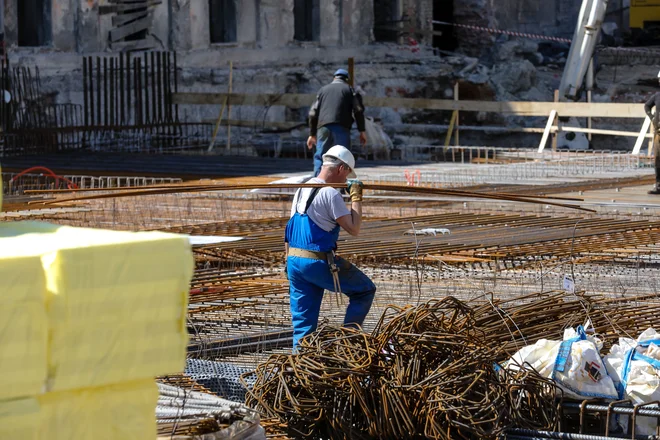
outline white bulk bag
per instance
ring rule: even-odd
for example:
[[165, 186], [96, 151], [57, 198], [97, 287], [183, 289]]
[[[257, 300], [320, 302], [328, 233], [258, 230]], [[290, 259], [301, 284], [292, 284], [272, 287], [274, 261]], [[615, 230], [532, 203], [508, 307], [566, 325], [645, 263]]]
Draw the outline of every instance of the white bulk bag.
[[581, 325], [575, 330], [571, 328], [565, 330], [563, 341], [539, 340], [536, 344], [522, 348], [508, 361], [506, 367], [512, 369], [525, 368], [526, 363], [544, 377], [554, 380], [564, 392], [566, 396], [579, 399], [597, 398], [608, 399], [614, 399], [618, 396], [613, 381], [609, 376], [600, 355], [602, 343], [599, 339], [593, 336], [587, 336]]

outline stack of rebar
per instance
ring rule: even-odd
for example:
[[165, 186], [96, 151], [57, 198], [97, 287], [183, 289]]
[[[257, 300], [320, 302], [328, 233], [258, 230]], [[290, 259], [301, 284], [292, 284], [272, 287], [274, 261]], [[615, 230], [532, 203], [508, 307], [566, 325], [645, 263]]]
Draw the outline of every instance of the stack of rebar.
[[580, 294], [571, 296], [563, 292], [550, 292], [505, 301], [483, 298], [469, 305], [451, 297], [431, 301], [415, 307], [389, 306], [372, 332], [368, 334], [356, 329], [323, 326], [316, 332], [302, 339], [297, 354], [272, 356], [256, 368], [256, 382], [248, 394], [246, 403], [266, 416], [277, 418], [288, 426], [288, 434], [294, 438], [365, 439], [385, 438], [480, 439], [496, 438], [508, 429], [557, 430], [558, 404], [563, 398], [553, 381], [540, 377], [531, 367], [513, 371], [500, 366], [518, 349], [542, 339], [561, 339], [564, 329], [586, 323], [609, 344], [622, 335], [637, 334], [643, 329], [660, 323], [658, 296], [608, 299]]
[[501, 351], [499, 347], [487, 344], [487, 337], [478, 326], [472, 309], [453, 297], [427, 303], [418, 307], [386, 311], [376, 329], [370, 335], [354, 329], [325, 326], [302, 340], [298, 355], [274, 355], [256, 369], [257, 380], [247, 398], [247, 403], [270, 417], [277, 417], [288, 425], [289, 433], [293, 438], [368, 439], [428, 438], [439, 439], [474, 438], [494, 438], [508, 428], [521, 425], [549, 429], [556, 423], [557, 413], [555, 402], [558, 392], [555, 386], [532, 371], [513, 374], [493, 366]]

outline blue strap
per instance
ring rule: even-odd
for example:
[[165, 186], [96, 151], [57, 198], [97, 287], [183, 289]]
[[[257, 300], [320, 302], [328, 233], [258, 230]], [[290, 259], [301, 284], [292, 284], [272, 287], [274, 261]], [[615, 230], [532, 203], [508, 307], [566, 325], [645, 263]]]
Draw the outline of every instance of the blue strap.
[[660, 339], [653, 339], [644, 341], [638, 343], [637, 346], [646, 347], [647, 347], [652, 343], [656, 345], [660, 346]]
[[631, 349], [625, 354], [622, 366], [621, 380], [617, 386], [618, 396], [620, 400], [624, 399], [630, 367], [630, 363], [634, 355], [635, 349]]
[[578, 336], [574, 338], [567, 340], [561, 342], [555, 362], [554, 371], [563, 372], [565, 371], [567, 362], [570, 355], [571, 350], [573, 343], [582, 340], [586, 340], [587, 338], [586, 334], [582, 326], [578, 326], [577, 330]]
[[[625, 394], [625, 390], [627, 386], [628, 378], [632, 361], [637, 360], [646, 362], [654, 368], [660, 370], [660, 361], [641, 354], [634, 348], [625, 353], [624, 361], [622, 365], [622, 371], [621, 380], [617, 386], [617, 390], [619, 395], [619, 399], [623, 399]], [[638, 343], [638, 346], [647, 347], [652, 343], [660, 346], [660, 340], [654, 339], [656, 340], [649, 340]]]
[[584, 330], [583, 326], [578, 326], [576, 330], [578, 335], [574, 338], [568, 340], [562, 341], [555, 361], [555, 365], [551, 377], [555, 382], [568, 389], [576, 394], [589, 397], [608, 399], [612, 399], [614, 396], [596, 393], [591, 393], [578, 390], [560, 380], [556, 377], [556, 373], [565, 371], [567, 362], [570, 354], [573, 343], [583, 340], [587, 340], [587, 336]]

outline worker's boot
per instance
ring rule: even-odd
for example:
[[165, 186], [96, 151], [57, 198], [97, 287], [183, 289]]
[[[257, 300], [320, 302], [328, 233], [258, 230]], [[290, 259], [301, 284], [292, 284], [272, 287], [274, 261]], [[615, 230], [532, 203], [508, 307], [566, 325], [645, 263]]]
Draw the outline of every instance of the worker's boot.
[[648, 194], [655, 195], [660, 195], [660, 183], [656, 183], [656, 184], [652, 190], [648, 191]]

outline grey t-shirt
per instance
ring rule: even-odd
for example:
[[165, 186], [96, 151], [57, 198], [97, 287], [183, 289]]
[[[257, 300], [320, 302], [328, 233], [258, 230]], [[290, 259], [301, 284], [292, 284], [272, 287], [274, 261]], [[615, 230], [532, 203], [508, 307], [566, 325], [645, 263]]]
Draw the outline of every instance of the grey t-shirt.
[[[337, 226], [336, 218], [337, 219], [346, 215], [350, 215], [350, 211], [347, 207], [339, 191], [331, 187], [325, 187], [320, 189], [308, 209], [307, 214], [314, 223], [322, 229], [329, 232]], [[302, 188], [297, 191], [294, 197], [290, 216], [293, 216], [296, 212], [303, 214], [308, 199], [312, 191], [312, 188]], [[305, 183], [327, 183], [318, 178], [313, 178]]]

